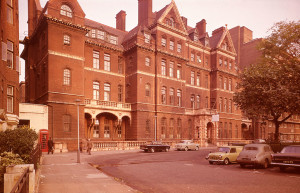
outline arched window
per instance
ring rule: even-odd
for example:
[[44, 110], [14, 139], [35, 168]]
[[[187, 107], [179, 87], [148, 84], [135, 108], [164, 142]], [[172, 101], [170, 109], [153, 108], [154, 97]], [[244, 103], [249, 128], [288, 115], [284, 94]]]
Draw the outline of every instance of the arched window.
[[170, 119], [169, 130], [169, 138], [173, 138], [174, 134], [173, 136], [174, 132], [174, 119], [172, 118]]
[[182, 122], [180, 118], [178, 118], [177, 121], [177, 133], [176, 131], [177, 135], [177, 139], [180, 139], [181, 138], [182, 126]]
[[174, 88], [170, 88], [169, 94], [170, 98], [170, 105], [174, 105], [174, 91], [175, 93]]
[[104, 101], [110, 101], [110, 84], [109, 83], [105, 83], [104, 86]]
[[69, 6], [65, 5], [62, 5], [61, 7], [60, 14], [68, 17], [72, 18], [72, 10]]
[[166, 92], [167, 88], [166, 87], [162, 87], [161, 92], [161, 96], [162, 104], [166, 104]]
[[161, 119], [161, 138], [164, 139], [166, 138], [166, 126], [167, 128], [166, 121], [167, 119], [164, 117]]
[[63, 84], [66, 85], [70, 85], [71, 81], [71, 74], [70, 69], [64, 69], [63, 74]]
[[94, 81], [93, 84], [93, 99], [95, 100], [99, 100], [100, 87], [100, 83], [96, 81]]

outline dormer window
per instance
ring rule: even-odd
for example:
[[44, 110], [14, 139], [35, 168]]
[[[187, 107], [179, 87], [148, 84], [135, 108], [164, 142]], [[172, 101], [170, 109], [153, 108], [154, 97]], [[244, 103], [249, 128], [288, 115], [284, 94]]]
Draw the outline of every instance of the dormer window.
[[70, 7], [66, 5], [62, 5], [61, 7], [60, 14], [68, 17], [72, 18], [72, 11]]
[[168, 24], [172, 27], [176, 26], [175, 25], [174, 19], [172, 18], [170, 18], [170, 23]]
[[146, 33], [144, 33], [145, 39], [145, 43], [150, 43], [150, 35]]
[[100, 39], [104, 40], [105, 33], [102, 31], [98, 30], [97, 33], [97, 38]]
[[110, 36], [110, 43], [117, 45], [117, 37], [115, 36]]

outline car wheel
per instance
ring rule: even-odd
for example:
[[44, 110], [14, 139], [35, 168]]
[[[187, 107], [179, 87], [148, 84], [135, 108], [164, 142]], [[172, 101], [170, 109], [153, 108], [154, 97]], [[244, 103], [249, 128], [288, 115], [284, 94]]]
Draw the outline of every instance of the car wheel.
[[150, 148], [150, 151], [148, 152], [153, 153], [155, 152], [154, 148]]
[[227, 158], [224, 159], [224, 164], [227, 165], [231, 164], [230, 163], [229, 159]]
[[212, 161], [208, 161], [210, 162], [208, 163], [212, 165], [214, 163]]
[[195, 150], [198, 151], [199, 149], [199, 147], [197, 145]]
[[264, 163], [263, 164], [263, 168], [265, 169], [269, 167], [269, 163], [268, 159], [265, 159]]
[[240, 164], [241, 169], [242, 168], [245, 168], [245, 164]]
[[186, 148], [183, 150], [188, 151], [188, 147], [184, 147]]

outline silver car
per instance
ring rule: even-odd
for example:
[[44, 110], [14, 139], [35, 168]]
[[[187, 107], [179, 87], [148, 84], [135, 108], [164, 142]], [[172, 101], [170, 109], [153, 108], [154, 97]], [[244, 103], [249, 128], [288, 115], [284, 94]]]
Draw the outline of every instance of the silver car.
[[245, 145], [242, 151], [237, 158], [237, 162], [239, 163], [241, 167], [244, 167], [246, 165], [262, 166], [264, 168], [268, 168], [271, 162], [273, 152], [270, 146], [266, 144], [247, 144], [249, 145]]
[[192, 140], [183, 140], [181, 141], [177, 144], [175, 145], [175, 149], [180, 150], [186, 150], [184, 151], [193, 150], [199, 150], [199, 144], [194, 143]]

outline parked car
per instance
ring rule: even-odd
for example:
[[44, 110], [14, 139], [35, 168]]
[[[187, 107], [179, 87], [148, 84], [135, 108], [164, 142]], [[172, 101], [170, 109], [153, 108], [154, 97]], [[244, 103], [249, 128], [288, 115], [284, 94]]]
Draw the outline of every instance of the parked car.
[[284, 147], [280, 153], [273, 154], [272, 156], [272, 160], [271, 165], [274, 166], [278, 166], [280, 169], [282, 171], [286, 169], [288, 167], [300, 168], [300, 145], [292, 145]]
[[170, 150], [170, 146], [162, 143], [163, 142], [157, 141], [153, 141], [147, 144], [141, 145], [140, 144], [140, 149], [144, 150], [146, 152], [155, 153], [153, 152], [163, 151], [168, 152]]
[[264, 139], [256, 139], [252, 142], [256, 144], [261, 144], [261, 143], [265, 144], [266, 142], [266, 140]]
[[178, 150], [186, 150], [184, 151], [193, 150], [199, 150], [199, 144], [194, 143], [192, 140], [182, 140], [177, 144], [176, 143], [175, 148]]
[[222, 147], [218, 147], [218, 151], [213, 153], [209, 153], [207, 157], [206, 158], [209, 162], [210, 164], [217, 163], [222, 163], [226, 165], [236, 162], [236, 160], [241, 151], [242, 151], [243, 147], [244, 146], [220, 146]]
[[264, 168], [268, 168], [270, 164], [272, 159], [271, 156], [274, 153], [269, 145], [265, 144], [246, 144], [243, 149], [237, 158], [237, 162], [239, 163], [241, 167], [245, 167], [243, 166], [247, 165], [261, 166]]

